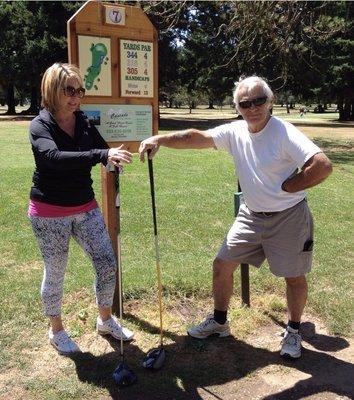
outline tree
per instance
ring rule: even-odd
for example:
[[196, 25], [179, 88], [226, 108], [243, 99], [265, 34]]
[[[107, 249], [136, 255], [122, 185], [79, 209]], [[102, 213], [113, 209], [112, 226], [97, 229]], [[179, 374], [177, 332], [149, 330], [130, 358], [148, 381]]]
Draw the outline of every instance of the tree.
[[20, 69], [22, 53], [22, 49], [24, 46], [24, 39], [22, 33], [22, 19], [28, 17], [28, 13], [26, 9], [26, 4], [21, 2], [17, 3], [11, 3], [7, 2], [2, 4], [0, 11], [0, 24], [2, 28], [0, 31], [0, 53], [3, 55], [0, 59], [0, 84], [4, 87], [6, 103], [8, 106], [7, 114], [15, 114], [15, 102], [14, 89], [16, 78]]
[[135, 5], [140, 4], [144, 11], [148, 16], [158, 31], [158, 53], [159, 75], [159, 100], [165, 103], [170, 107], [175, 103], [176, 97], [180, 91], [181, 83], [180, 68], [179, 45], [180, 39], [186, 26], [188, 17], [188, 10], [187, 1], [139, 1], [130, 3]]
[[337, 103], [339, 112], [339, 121], [354, 120], [354, 96], [353, 92], [354, 76], [354, 69], [352, 61], [354, 54], [353, 25], [353, 3], [349, 2], [331, 2], [330, 4], [326, 4], [325, 11], [317, 20], [312, 29], [309, 33], [315, 42], [318, 49], [316, 61], [318, 70], [320, 71], [323, 78], [321, 84], [316, 86], [317, 92], [321, 94], [325, 100]]
[[350, 89], [353, 85], [353, 69], [351, 61], [353, 57], [352, 23], [353, 6], [352, 2], [328, 2], [324, 1], [312, 2], [305, 1], [301, 2], [241, 2], [231, 1], [229, 4], [234, 16], [224, 28], [229, 35], [235, 37], [235, 47], [230, 56], [229, 66], [236, 60], [240, 63], [239, 67], [246, 75], [256, 73], [265, 76], [276, 90], [280, 90], [307, 100], [321, 93], [324, 100], [338, 102], [340, 118], [353, 114], [353, 98]]
[[31, 99], [31, 105], [27, 112], [34, 113], [38, 112], [39, 89], [41, 78], [45, 70], [56, 61], [67, 62], [66, 22], [81, 3], [75, 2], [60, 2], [50, 1], [44, 2], [38, 1], [2, 3], [0, 11], [0, 22], [3, 28], [0, 32], [0, 53], [7, 55], [0, 60], [0, 74], [3, 85], [7, 87], [7, 94], [8, 113], [15, 114], [14, 86], [17, 86], [22, 93], [27, 93]]

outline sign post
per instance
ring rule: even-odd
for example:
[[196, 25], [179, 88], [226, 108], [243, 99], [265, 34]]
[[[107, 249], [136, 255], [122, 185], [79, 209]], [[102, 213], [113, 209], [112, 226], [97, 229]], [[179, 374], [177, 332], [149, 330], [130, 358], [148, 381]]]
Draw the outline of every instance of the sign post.
[[[158, 76], [157, 31], [140, 7], [121, 4], [103, 3], [99, 1], [87, 1], [67, 22], [69, 62], [78, 66], [83, 76], [86, 92], [81, 108], [106, 141], [112, 148], [124, 144], [126, 149], [132, 152], [137, 152], [141, 141], [158, 132]], [[115, 206], [115, 175], [101, 166], [102, 207], [106, 225], [117, 257], [119, 257], [116, 240], [119, 228], [119, 211]], [[119, 314], [119, 300], [118, 285], [116, 285], [113, 308], [115, 314]]]

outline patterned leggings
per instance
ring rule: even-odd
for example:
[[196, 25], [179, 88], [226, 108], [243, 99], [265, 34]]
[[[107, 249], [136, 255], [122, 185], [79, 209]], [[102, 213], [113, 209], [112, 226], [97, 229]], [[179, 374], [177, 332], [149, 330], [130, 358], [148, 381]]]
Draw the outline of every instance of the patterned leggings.
[[69, 244], [71, 235], [84, 250], [91, 260], [96, 272], [95, 289], [97, 303], [99, 306], [108, 307], [112, 306], [116, 279], [116, 261], [111, 242], [100, 210], [97, 208], [88, 212], [65, 217], [54, 218], [36, 217], [30, 217], [32, 225], [44, 262], [44, 274], [41, 289], [41, 293], [43, 304], [45, 314], [50, 317], [60, 316], [61, 312], [64, 276], [68, 258]]

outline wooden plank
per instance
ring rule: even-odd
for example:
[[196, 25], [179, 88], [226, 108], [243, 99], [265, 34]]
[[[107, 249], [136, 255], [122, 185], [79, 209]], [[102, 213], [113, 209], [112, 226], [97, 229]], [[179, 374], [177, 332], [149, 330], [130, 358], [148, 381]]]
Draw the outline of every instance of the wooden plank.
[[[102, 29], [110, 29], [113, 25], [104, 25], [104, 21], [103, 12], [101, 11], [105, 4], [98, 1], [89, 1], [73, 16], [78, 23], [99, 23]], [[114, 29], [121, 28], [131, 28], [137, 30], [143, 27], [151, 30], [155, 29], [152, 23], [144, 13], [140, 7], [133, 6], [121, 4], [117, 4], [121, 8], [125, 8], [126, 13], [125, 18], [126, 23], [125, 26], [113, 26]], [[112, 3], [106, 5], [112, 6]]]
[[153, 109], [153, 133], [154, 135], [158, 134], [158, 114], [159, 110], [158, 105], [158, 95], [159, 91], [158, 72], [158, 49], [157, 42], [158, 38], [156, 29], [155, 31], [154, 29], [154, 44], [155, 42], [154, 51], [154, 67], [155, 65], [154, 72], [154, 88]]
[[127, 97], [123, 97], [95, 96], [85, 96], [85, 101], [81, 103], [84, 104], [115, 104], [120, 105], [118, 104], [127, 105], [150, 105], [154, 108], [154, 100], [150, 98], [137, 98]]
[[[152, 105], [152, 134], [158, 134], [158, 51], [157, 47], [158, 37], [156, 29], [147, 17], [139, 7], [121, 4], [116, 5], [120, 8], [125, 8], [125, 26], [105, 24], [105, 4], [98, 1], [87, 1], [67, 22], [69, 62], [78, 65], [79, 60], [78, 47], [78, 35], [84, 35], [111, 38], [111, 53], [110, 57], [112, 82], [112, 96], [88, 96], [84, 98], [82, 104], [111, 104], [134, 105]], [[153, 42], [154, 46], [153, 60], [154, 66], [153, 77], [154, 81], [153, 98], [146, 98], [120, 97], [120, 54], [119, 39], [135, 40]], [[120, 217], [115, 206], [115, 180], [114, 173], [108, 172], [101, 166], [102, 209], [107, 229], [111, 239], [113, 248], [118, 258], [117, 235], [120, 228]], [[138, 152], [140, 141], [125, 141], [123, 142], [108, 142], [110, 147], [117, 147], [123, 143], [125, 148], [134, 153]], [[118, 291], [119, 285], [117, 283], [114, 299], [113, 312], [119, 315], [119, 295]], [[111, 3], [107, 3], [111, 7], [115, 5]]]
[[101, 166], [101, 177], [102, 199], [102, 209], [104, 216], [105, 223], [110, 236], [115, 253], [117, 253], [117, 241], [116, 243], [117, 235], [117, 219], [115, 213], [115, 186], [114, 173], [107, 172], [106, 168], [103, 166]]
[[83, 22], [76, 21], [77, 27], [77, 33], [92, 36], [107, 37], [111, 36], [112, 29], [114, 29], [113, 37], [114, 36], [121, 38], [129, 39], [134, 40], [140, 40], [153, 41], [153, 33], [147, 29], [139, 27], [139, 29], [135, 29], [119, 27], [113, 27], [108, 26], [102, 27], [97, 23]]

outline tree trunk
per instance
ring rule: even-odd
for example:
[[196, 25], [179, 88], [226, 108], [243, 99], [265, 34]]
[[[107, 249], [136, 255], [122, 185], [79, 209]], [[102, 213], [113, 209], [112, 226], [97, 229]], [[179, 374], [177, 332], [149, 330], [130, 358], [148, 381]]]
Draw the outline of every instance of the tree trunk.
[[13, 83], [9, 83], [7, 87], [6, 100], [6, 104], [7, 102], [8, 109], [6, 113], [8, 115], [14, 115], [16, 114], [15, 105], [14, 87]]
[[344, 118], [345, 116], [345, 121], [349, 121], [350, 120], [351, 110], [351, 101], [349, 99], [345, 99], [344, 104], [344, 114], [345, 112]]
[[286, 109], [288, 115], [290, 113], [289, 104], [290, 103], [286, 102]]
[[214, 109], [213, 100], [209, 99], [208, 103], [209, 101], [209, 104], [208, 109]]
[[339, 99], [337, 103], [337, 106], [339, 114], [339, 121], [342, 121], [344, 116], [343, 109], [343, 100], [341, 99]]
[[37, 115], [39, 112], [39, 104], [38, 99], [37, 88], [36, 87], [32, 87], [31, 90], [31, 98], [30, 107], [26, 110], [25, 111], [26, 114], [30, 114]]

